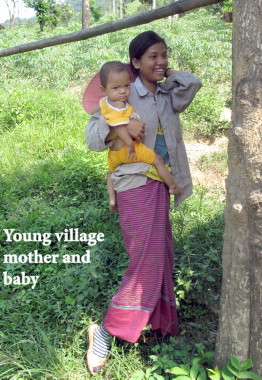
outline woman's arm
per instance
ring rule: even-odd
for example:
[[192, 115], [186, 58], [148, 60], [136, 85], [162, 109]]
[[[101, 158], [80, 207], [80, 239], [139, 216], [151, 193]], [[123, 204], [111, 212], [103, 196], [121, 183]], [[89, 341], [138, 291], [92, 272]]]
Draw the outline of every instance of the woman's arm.
[[190, 104], [201, 87], [202, 85], [200, 79], [196, 76], [188, 72], [184, 71], [177, 70], [171, 69], [166, 70], [166, 75], [167, 79], [164, 83], [165, 90], [170, 90], [170, 94], [172, 98], [173, 106], [176, 112], [181, 112], [185, 110]]
[[[112, 144], [112, 140], [118, 137], [113, 127], [109, 127], [106, 123], [105, 118], [99, 113], [95, 113], [91, 118], [85, 130], [86, 142], [87, 147], [91, 150], [96, 151], [102, 151], [111, 146]], [[140, 142], [141, 142], [144, 137], [145, 123], [132, 119], [126, 127], [131, 137]]]
[[134, 139], [139, 142], [141, 142], [145, 136], [145, 127], [146, 123], [140, 121], [135, 119], [131, 119], [126, 127], [128, 131], [130, 136]]
[[107, 138], [110, 132], [110, 128], [106, 123], [105, 118], [98, 112], [91, 117], [85, 130], [86, 144], [89, 149], [95, 151], [102, 151], [111, 146], [113, 137], [110, 139]]
[[91, 110], [90, 114], [92, 115], [97, 112], [100, 112], [101, 110], [101, 109], [100, 105], [99, 105], [95, 107]]

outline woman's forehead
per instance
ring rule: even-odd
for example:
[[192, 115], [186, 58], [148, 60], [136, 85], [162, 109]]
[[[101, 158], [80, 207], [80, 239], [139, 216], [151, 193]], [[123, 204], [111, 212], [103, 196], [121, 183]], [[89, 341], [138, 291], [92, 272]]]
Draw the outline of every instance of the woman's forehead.
[[146, 53], [160, 53], [158, 52], [162, 53], [167, 51], [167, 49], [166, 45], [162, 42], [157, 42], [159, 43], [156, 43], [150, 46], [145, 52]]

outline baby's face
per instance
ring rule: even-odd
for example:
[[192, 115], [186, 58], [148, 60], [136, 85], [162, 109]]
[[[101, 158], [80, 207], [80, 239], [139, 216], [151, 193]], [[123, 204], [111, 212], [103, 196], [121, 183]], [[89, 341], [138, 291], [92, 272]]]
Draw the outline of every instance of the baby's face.
[[117, 73], [115, 72], [110, 72], [108, 75], [106, 88], [102, 88], [110, 100], [115, 101], [126, 101], [130, 94], [130, 77], [129, 72], [125, 70]]

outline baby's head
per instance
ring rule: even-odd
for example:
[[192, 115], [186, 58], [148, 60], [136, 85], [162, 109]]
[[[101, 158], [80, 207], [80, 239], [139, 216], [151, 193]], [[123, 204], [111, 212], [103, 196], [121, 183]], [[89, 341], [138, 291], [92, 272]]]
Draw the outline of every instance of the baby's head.
[[101, 87], [102, 91], [107, 95], [110, 100], [115, 101], [126, 101], [130, 94], [130, 76], [128, 68], [124, 63], [117, 61], [112, 61], [104, 64], [101, 68], [99, 73], [100, 77]]

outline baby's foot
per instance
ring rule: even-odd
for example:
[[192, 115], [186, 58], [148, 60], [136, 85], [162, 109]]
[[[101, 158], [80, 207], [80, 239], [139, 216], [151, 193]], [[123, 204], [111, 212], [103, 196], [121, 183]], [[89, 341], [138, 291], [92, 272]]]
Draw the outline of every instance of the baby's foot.
[[182, 195], [184, 192], [184, 190], [176, 185], [171, 185], [169, 188], [169, 193], [175, 195]]

